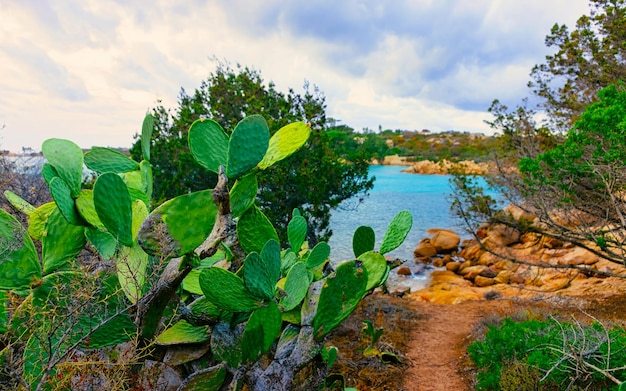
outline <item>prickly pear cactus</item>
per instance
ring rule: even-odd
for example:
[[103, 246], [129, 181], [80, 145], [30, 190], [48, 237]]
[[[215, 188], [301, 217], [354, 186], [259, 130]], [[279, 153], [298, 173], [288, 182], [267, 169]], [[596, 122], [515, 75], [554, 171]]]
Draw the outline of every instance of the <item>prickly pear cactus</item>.
[[70, 141], [62, 139], [53, 139], [45, 140], [42, 146], [42, 153], [54, 170], [55, 174], [62, 179], [70, 190], [70, 193], [73, 198], [77, 197], [81, 188], [83, 164], [83, 152], [77, 145]]
[[403, 243], [411, 229], [412, 225], [412, 216], [410, 212], [406, 211], [401, 211], [394, 217], [389, 226], [384, 237], [379, 253], [385, 254], [397, 248]]
[[228, 148], [229, 140], [228, 136], [220, 125], [215, 121], [208, 119], [200, 119], [192, 124], [189, 130], [188, 139], [190, 150], [195, 160], [202, 166], [215, 173], [219, 173], [219, 166], [227, 167]]
[[227, 158], [226, 173], [229, 179], [236, 179], [253, 168], [263, 159], [268, 147], [270, 137], [268, 124], [261, 115], [251, 115], [243, 119], [237, 124], [230, 137], [229, 141]]
[[94, 206], [100, 220], [110, 233], [121, 243], [129, 247], [133, 245], [132, 234], [132, 201], [127, 187], [119, 176], [113, 173], [104, 173], [98, 177], [94, 185], [93, 194]]
[[16, 219], [4, 210], [0, 209], [0, 289], [20, 289], [29, 287], [42, 277], [42, 271], [34, 244], [28, 234]]
[[269, 145], [263, 159], [259, 162], [258, 167], [263, 170], [269, 167], [279, 161], [289, 156], [301, 148], [308, 139], [310, 135], [310, 125], [300, 122], [296, 122], [287, 125], [280, 129], [273, 135], [269, 141]]
[[114, 173], [124, 173], [139, 170], [139, 164], [122, 153], [113, 149], [100, 147], [94, 147], [84, 155], [84, 164], [90, 169], [100, 174], [109, 172]]
[[359, 226], [356, 230], [353, 236], [353, 250], [354, 256], [358, 258], [362, 254], [366, 252], [374, 250], [375, 244], [375, 232], [371, 227], [367, 226]]

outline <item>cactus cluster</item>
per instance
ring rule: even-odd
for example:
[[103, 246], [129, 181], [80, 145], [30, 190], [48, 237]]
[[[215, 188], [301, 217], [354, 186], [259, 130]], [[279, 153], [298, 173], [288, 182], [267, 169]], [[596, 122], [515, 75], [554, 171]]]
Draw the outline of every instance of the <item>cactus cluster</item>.
[[[11, 215], [0, 209], [0, 330], [23, 347], [23, 379], [34, 390], [54, 381], [57, 364], [63, 362], [73, 349], [101, 347], [121, 343], [136, 336], [153, 341], [162, 351], [182, 346], [210, 345], [210, 360], [198, 361], [196, 356], [177, 360], [178, 365], [194, 360], [196, 370], [183, 383], [180, 390], [219, 389], [243, 367], [251, 371], [262, 356], [274, 357], [279, 362], [293, 360], [296, 353], [309, 360], [318, 352], [324, 337], [354, 310], [365, 294], [384, 283], [390, 269], [383, 255], [401, 244], [411, 227], [411, 214], [402, 211], [392, 221], [379, 251], [375, 251], [375, 238], [372, 228], [359, 227], [354, 236], [354, 258], [333, 269], [329, 263], [330, 247], [322, 241], [310, 249], [307, 243], [307, 220], [295, 209], [287, 229], [288, 241], [283, 247], [271, 222], [255, 203], [258, 187], [256, 174], [297, 151], [307, 140], [311, 129], [305, 123], [291, 123], [271, 135], [267, 124], [261, 115], [246, 116], [229, 134], [212, 119], [197, 120], [188, 131], [189, 147], [198, 164], [225, 177], [226, 195], [219, 196], [217, 187], [173, 198], [153, 209], [150, 201], [152, 189], [150, 142], [154, 119], [148, 114], [142, 127], [142, 162], [137, 162], [112, 149], [95, 147], [86, 153], [69, 140], [48, 139], [41, 148], [47, 161], [42, 170], [54, 202], [35, 207], [9, 191], [4, 194], [14, 207], [28, 216], [27, 230]], [[116, 266], [95, 276], [83, 271], [75, 258], [88, 247]], [[227, 262], [235, 258], [222, 225], [224, 219], [236, 222], [236, 241], [246, 255], [240, 268], [229, 271]], [[75, 281], [88, 282], [95, 286], [92, 309], [77, 312], [71, 295], [79, 295], [83, 285]], [[82, 184], [83, 165], [98, 174], [91, 189]], [[7, 291], [23, 297], [23, 303], [9, 315]], [[42, 241], [41, 257], [36, 253], [34, 241]], [[65, 324], [53, 326], [50, 313], [64, 314], [52, 318]], [[0, 359], [6, 359], [10, 345], [0, 352]], [[180, 297], [180, 303], [172, 304], [172, 297]], [[219, 364], [202, 368], [208, 361]]]

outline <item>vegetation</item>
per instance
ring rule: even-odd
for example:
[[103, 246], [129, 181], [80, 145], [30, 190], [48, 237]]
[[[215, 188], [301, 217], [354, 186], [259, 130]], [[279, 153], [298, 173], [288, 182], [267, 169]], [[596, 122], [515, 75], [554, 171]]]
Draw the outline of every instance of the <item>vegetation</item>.
[[[355, 259], [333, 268], [328, 262], [329, 246], [322, 241], [309, 248], [306, 243], [308, 223], [296, 208], [288, 225], [286, 246], [282, 246], [273, 225], [256, 204], [258, 174], [303, 147], [312, 131], [310, 126], [301, 122], [287, 124], [270, 136], [269, 126], [261, 115], [246, 116], [228, 135], [215, 120], [196, 120], [187, 132], [190, 151], [197, 163], [218, 176], [215, 188], [200, 190], [172, 198], [150, 211], [152, 187], [150, 135], [154, 127], [154, 118], [148, 114], [143, 125], [140, 163], [112, 149], [96, 147], [84, 154], [72, 141], [50, 138], [41, 146], [47, 161], [42, 171], [54, 201], [37, 207], [11, 192], [4, 193], [13, 206], [28, 216], [28, 228], [0, 209], [0, 378], [8, 387], [34, 390], [94, 387], [104, 389], [150, 388], [152, 384], [172, 381], [162, 376], [173, 367], [185, 376], [179, 390], [241, 389], [245, 383], [252, 390], [289, 389], [296, 373], [319, 354], [325, 337], [353, 311], [366, 294], [384, 282], [390, 269], [383, 255], [401, 245], [410, 229], [413, 221], [409, 212], [400, 212], [391, 222], [378, 252], [371, 228], [360, 227], [354, 237]], [[82, 185], [82, 163], [98, 174], [92, 188]], [[85, 250], [95, 262], [80, 262]], [[41, 242], [41, 256], [35, 249], [35, 242]]]

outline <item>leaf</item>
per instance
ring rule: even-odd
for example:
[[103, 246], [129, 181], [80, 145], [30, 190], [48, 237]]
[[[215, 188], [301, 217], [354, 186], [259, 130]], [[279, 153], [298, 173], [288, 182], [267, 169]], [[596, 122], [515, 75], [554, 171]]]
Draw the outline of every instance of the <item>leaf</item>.
[[240, 217], [237, 223], [237, 232], [241, 247], [247, 253], [256, 252], [259, 254], [266, 242], [273, 239], [278, 242], [278, 236], [273, 226], [267, 217], [260, 211], [256, 205], [253, 205]]
[[362, 254], [366, 252], [374, 250], [375, 244], [375, 232], [371, 227], [367, 226], [359, 226], [356, 230], [353, 237], [353, 252], [355, 257], [358, 258]]
[[262, 171], [277, 162], [289, 156], [302, 147], [309, 137], [310, 133], [310, 126], [302, 122], [296, 122], [287, 125], [278, 130], [271, 138], [266, 152], [258, 166]]
[[76, 226], [67, 222], [58, 209], [55, 209], [48, 218], [45, 227], [45, 233], [42, 240], [42, 248], [43, 270], [45, 275], [55, 271], [74, 259], [83, 249], [86, 243], [86, 239], [84, 233], [84, 227]]
[[290, 221], [287, 228], [288, 239], [292, 249], [295, 253], [299, 253], [306, 237], [307, 231], [307, 222], [305, 218], [299, 215], [294, 215]]
[[259, 304], [255, 298], [246, 290], [243, 280], [238, 277], [234, 274], [226, 270], [216, 267], [211, 267], [202, 271], [199, 278], [200, 286], [207, 299], [214, 303], [217, 306], [222, 309], [233, 312], [250, 312], [257, 308]]
[[149, 261], [149, 257], [137, 243], [131, 247], [123, 246], [118, 255], [116, 261], [117, 274], [120, 285], [126, 296], [133, 304], [137, 303], [138, 299], [142, 297], [143, 292], [143, 288], [147, 279], [147, 269]]
[[223, 364], [215, 366], [195, 372], [185, 379], [185, 380], [178, 389], [178, 391], [219, 391], [225, 379], [227, 372]]
[[252, 313], [246, 324], [241, 344], [242, 346], [243, 359], [252, 362], [257, 361], [260, 356], [268, 352], [271, 347], [279, 336], [281, 332], [282, 323], [280, 310], [274, 301], [270, 301], [267, 306], [259, 308]]
[[281, 299], [280, 304], [283, 308], [283, 311], [290, 311], [299, 305], [306, 295], [311, 281], [305, 264], [301, 262], [298, 262], [293, 265], [287, 274], [284, 290], [286, 292], [286, 296]]
[[255, 167], [263, 159], [268, 147], [270, 137], [269, 128], [265, 119], [260, 115], [252, 115], [244, 118], [237, 124], [229, 140], [227, 157], [226, 174], [228, 178], [234, 179], [239, 177]]
[[[246, 287], [252, 295], [262, 300], [271, 300], [274, 296], [276, 283], [280, 277], [280, 250], [278, 247], [278, 259], [273, 255], [264, 257], [255, 252], [250, 253], [245, 260], [243, 268], [243, 279]], [[267, 244], [274, 243], [278, 246], [277, 242], [271, 239]], [[266, 244], [265, 249], [269, 246]]]
[[364, 267], [367, 271], [368, 279], [366, 289], [368, 291], [384, 283], [383, 278], [386, 277], [388, 266], [384, 256], [379, 253], [373, 251], [369, 251], [360, 255], [357, 259], [362, 262]]
[[341, 263], [337, 268], [335, 275], [331, 277], [327, 277], [322, 289], [319, 300], [317, 311], [313, 321], [315, 338], [319, 340], [331, 331], [347, 317], [357, 306], [366, 293], [367, 277], [367, 271], [357, 267], [354, 261]]
[[45, 225], [50, 214], [57, 208], [55, 202], [49, 202], [38, 207], [29, 217], [29, 225], [28, 232], [31, 237], [37, 240], [42, 240], [43, 236], [45, 232]]
[[210, 338], [210, 330], [209, 326], [193, 326], [185, 320], [181, 320], [161, 333], [156, 339], [156, 343], [159, 345], [165, 346], [181, 344], [200, 343], [208, 341]]
[[51, 138], [45, 141], [42, 145], [42, 153], [49, 163], [55, 170], [57, 175], [68, 185], [72, 198], [77, 197], [80, 191], [82, 179], [83, 161], [83, 153], [80, 147], [68, 140]]
[[16, 209], [24, 214], [29, 215], [34, 212], [36, 208], [28, 202], [13, 192], [12, 191], [6, 190], [4, 193], [4, 195], [11, 205]]
[[106, 228], [99, 218], [95, 207], [93, 195], [93, 190], [87, 189], [83, 189], [75, 200], [75, 204], [79, 214], [88, 224], [94, 227], [104, 230]]
[[223, 166], [226, 170], [229, 139], [221, 126], [215, 121], [208, 119], [201, 119], [194, 122], [189, 129], [188, 136], [188, 142], [190, 150], [195, 160], [202, 166], [215, 173], [219, 173], [219, 167]]
[[[64, 217], [70, 224], [77, 225], [83, 225], [83, 220], [80, 216], [76, 208], [74, 200], [72, 197], [70, 189], [64, 180], [59, 177], [55, 177], [50, 181], [49, 188], [50, 192], [58, 208]], [[75, 196], [78, 197], [80, 193]]]
[[117, 174], [139, 170], [139, 164], [131, 158], [116, 150], [108, 148], [98, 147], [92, 147], [92, 149], [84, 155], [84, 164], [90, 169], [100, 174], [108, 172], [115, 173]]
[[204, 294], [200, 286], [199, 279], [200, 274], [202, 270], [196, 269], [192, 269], [188, 274], [182, 281], [182, 288], [187, 291], [193, 294], [198, 295], [202, 295]]
[[98, 177], [94, 185], [93, 193], [94, 201], [94, 205], [99, 218], [108, 231], [121, 243], [129, 247], [133, 245], [132, 228], [132, 207], [130, 195], [127, 187], [119, 176], [113, 173], [104, 173]]
[[306, 265], [308, 269], [312, 269], [319, 266], [325, 262], [328, 258], [330, 254], [331, 248], [327, 243], [323, 242], [319, 242], [313, 249], [309, 255], [306, 261]]
[[85, 235], [90, 244], [94, 247], [103, 258], [103, 259], [107, 260], [112, 259], [115, 254], [117, 247], [117, 242], [113, 236], [109, 232], [101, 230], [97, 228], [87, 227], [85, 230]]
[[384, 254], [389, 252], [400, 246], [410, 231], [412, 226], [412, 216], [410, 212], [405, 210], [398, 213], [391, 222], [386, 232], [379, 253]]
[[151, 143], [152, 135], [155, 123], [155, 119], [153, 115], [147, 113], [142, 123], [141, 146], [143, 159], [150, 162], [150, 155]]
[[257, 195], [258, 187], [257, 176], [251, 173], [240, 178], [236, 181], [233, 187], [230, 191], [230, 195], [231, 213], [233, 218], [239, 217], [251, 206], [252, 206]]
[[[153, 189], [153, 178], [152, 167], [149, 161], [143, 160], [140, 164], [140, 170], [142, 177], [143, 190], [147, 197], [149, 201], [152, 197]], [[150, 203], [148, 201], [147, 206]]]
[[171, 257], [181, 256], [191, 252], [204, 242], [212, 230], [217, 216], [217, 208], [212, 198], [212, 190], [205, 190], [176, 197], [167, 201], [154, 210], [150, 214], [144, 221], [139, 231], [139, 242], [146, 252], [151, 255]]

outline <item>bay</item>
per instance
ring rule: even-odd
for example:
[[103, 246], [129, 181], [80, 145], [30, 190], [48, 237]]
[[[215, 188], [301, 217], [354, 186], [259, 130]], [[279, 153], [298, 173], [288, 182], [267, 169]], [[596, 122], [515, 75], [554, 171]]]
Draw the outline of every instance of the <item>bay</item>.
[[422, 238], [431, 236], [426, 231], [431, 228], [453, 229], [463, 237], [468, 237], [464, 233], [460, 220], [451, 212], [451, 188], [449, 175], [425, 175], [400, 172], [405, 167], [391, 166], [370, 166], [369, 175], [376, 177], [374, 187], [360, 204], [356, 198], [344, 201], [337, 210], [333, 211], [330, 221], [330, 229], [334, 232], [329, 242], [331, 249], [331, 259], [335, 262], [352, 259], [352, 235], [359, 226], [364, 225], [372, 227], [376, 235], [376, 249], [379, 249], [388, 225], [393, 218], [399, 211], [406, 210], [410, 211], [413, 217], [413, 225], [405, 242], [397, 249], [387, 255], [403, 260], [412, 260], [414, 249]]

